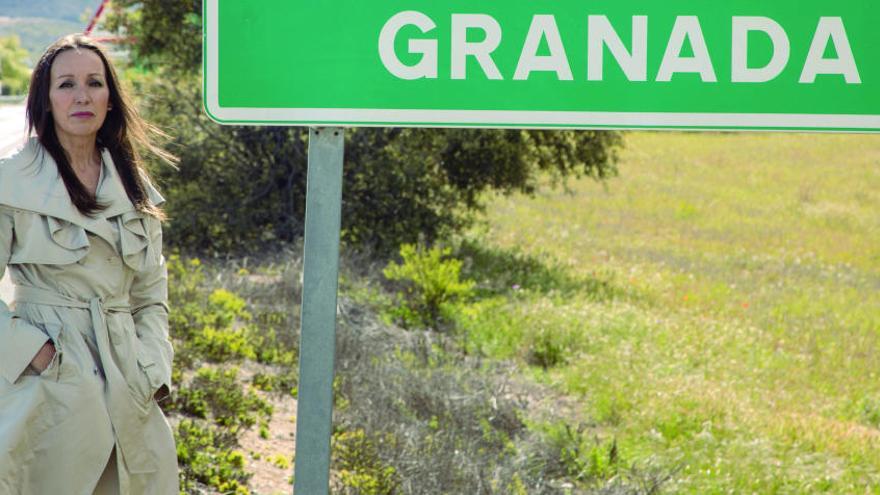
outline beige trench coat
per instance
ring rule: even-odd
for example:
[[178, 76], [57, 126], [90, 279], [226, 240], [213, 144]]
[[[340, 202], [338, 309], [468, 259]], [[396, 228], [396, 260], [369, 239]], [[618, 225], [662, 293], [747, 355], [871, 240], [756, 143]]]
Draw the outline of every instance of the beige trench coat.
[[[167, 322], [167, 274], [161, 250], [161, 226], [157, 219], [138, 213], [128, 199], [108, 152], [102, 152], [103, 164], [97, 198], [109, 207], [92, 218], [83, 215], [73, 206], [50, 155], [32, 138], [22, 151], [0, 163], [0, 277], [7, 266], [16, 288], [14, 310], [0, 300], [0, 495], [35, 495], [52, 494], [91, 495], [115, 446], [121, 494], [178, 494], [177, 454], [171, 430], [153, 395], [163, 386], [170, 386], [172, 355]], [[58, 350], [48, 369], [37, 375], [28, 363], [49, 338]], [[163, 200], [151, 186], [148, 194], [155, 205]]]

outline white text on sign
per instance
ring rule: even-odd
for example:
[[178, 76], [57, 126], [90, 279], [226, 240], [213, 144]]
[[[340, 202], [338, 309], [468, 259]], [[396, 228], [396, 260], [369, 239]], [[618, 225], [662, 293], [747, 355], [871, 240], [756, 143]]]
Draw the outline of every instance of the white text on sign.
[[[732, 20], [731, 83], [761, 83], [771, 81], [781, 74], [790, 61], [790, 41], [785, 29], [776, 21], [768, 17], [734, 16]], [[629, 81], [648, 81], [648, 16], [632, 16], [631, 47], [626, 46], [605, 15], [588, 15], [586, 81], [603, 81], [604, 57], [606, 48]], [[475, 59], [484, 77], [490, 80], [503, 80], [504, 76], [492, 56], [502, 41], [502, 27], [494, 17], [484, 14], [451, 14], [450, 80], [464, 80], [468, 78], [467, 63], [469, 57]], [[429, 16], [417, 11], [405, 11], [392, 16], [384, 25], [379, 36], [379, 56], [387, 71], [401, 80], [438, 79], [438, 40], [429, 36], [407, 40], [408, 53], [422, 56], [417, 63], [410, 65], [403, 64], [394, 48], [399, 33], [405, 26], [415, 26], [425, 35], [432, 33], [438, 26]], [[846, 84], [861, 84], [861, 79], [842, 17], [819, 17], [798, 81], [803, 84], [813, 84], [818, 75], [841, 75]], [[698, 16], [677, 16], [670, 35], [654, 81], [670, 82], [675, 74], [695, 73], [705, 82], [717, 82], [717, 76]], [[575, 80], [563, 40], [554, 15], [534, 15], [516, 66], [504, 69], [512, 72], [512, 80], [528, 80], [533, 72], [553, 72], [560, 81]], [[749, 36], [751, 32], [764, 33], [772, 42], [772, 57], [764, 67], [748, 67]], [[482, 31], [482, 41], [468, 41], [468, 32], [474, 30]], [[836, 58], [823, 57], [830, 43], [833, 47]], [[538, 55], [542, 40], [546, 43], [550, 54]], [[682, 52], [688, 42], [693, 55], [683, 56]]]

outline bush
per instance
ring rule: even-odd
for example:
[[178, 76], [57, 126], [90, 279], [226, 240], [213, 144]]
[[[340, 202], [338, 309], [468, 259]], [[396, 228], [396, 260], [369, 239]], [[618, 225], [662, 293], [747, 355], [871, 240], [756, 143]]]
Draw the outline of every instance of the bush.
[[[382, 461], [379, 452], [380, 446], [361, 429], [357, 429], [350, 431], [341, 431], [334, 434], [332, 439], [333, 445], [334, 466], [337, 471], [343, 489], [341, 493], [351, 493], [361, 495], [390, 495], [396, 493], [399, 485], [399, 480], [395, 469]], [[381, 448], [396, 448], [388, 437], [381, 444]]]
[[225, 362], [247, 358], [251, 359], [255, 358], [256, 354], [248, 339], [247, 330], [243, 328], [234, 329], [230, 328], [217, 328], [210, 326], [203, 326], [190, 342], [193, 349], [200, 353], [203, 358], [213, 362]]
[[421, 245], [404, 244], [400, 249], [402, 263], [390, 262], [383, 272], [387, 280], [398, 282], [403, 290], [397, 293], [397, 304], [389, 310], [390, 316], [405, 328], [418, 327], [438, 328], [444, 315], [444, 307], [453, 302], [471, 297], [473, 293], [474, 281], [460, 279], [462, 262], [456, 259], [449, 259], [451, 248], [442, 249], [436, 246], [428, 249]]
[[207, 303], [206, 291], [204, 287], [205, 279], [204, 269], [199, 259], [195, 258], [185, 261], [177, 254], [171, 254], [166, 261], [166, 265], [168, 272], [168, 286], [170, 306], [169, 321], [170, 333], [173, 340], [186, 341], [200, 328]]
[[190, 368], [199, 360], [218, 363], [233, 362], [250, 359], [269, 364], [289, 364], [295, 359], [292, 350], [285, 349], [285, 345], [276, 337], [276, 329], [285, 327], [288, 320], [272, 311], [254, 316], [247, 309], [247, 302], [236, 294], [226, 289], [209, 289], [206, 285], [206, 273], [201, 261], [196, 258], [184, 260], [177, 254], [169, 256], [167, 263], [169, 275], [169, 297], [172, 302], [169, 320], [172, 339], [176, 342], [176, 361], [179, 366]]
[[250, 476], [244, 469], [244, 455], [232, 449], [236, 444], [235, 438], [213, 426], [204, 426], [190, 419], [182, 419], [178, 424], [175, 431], [178, 459], [180, 466], [181, 489], [183, 493], [199, 493], [197, 483], [202, 483], [222, 493], [241, 495], [248, 495], [247, 483]]
[[241, 428], [252, 427], [260, 418], [268, 419], [272, 413], [272, 408], [269, 404], [252, 392], [245, 391], [237, 380], [238, 370], [234, 368], [224, 370], [204, 367], [199, 370], [189, 386], [180, 388], [174, 406], [179, 411], [189, 415], [212, 420], [218, 426], [225, 427], [235, 433]]

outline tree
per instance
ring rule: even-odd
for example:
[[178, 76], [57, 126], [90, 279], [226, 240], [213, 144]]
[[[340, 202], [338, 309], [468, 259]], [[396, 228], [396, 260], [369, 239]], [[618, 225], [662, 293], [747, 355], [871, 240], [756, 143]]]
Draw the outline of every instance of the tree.
[[[307, 130], [299, 128], [273, 127], [221, 127], [208, 120], [201, 108], [201, 2], [197, 0], [168, 0], [149, 2], [116, 0], [106, 27], [133, 36], [131, 58], [140, 70], [134, 84], [143, 97], [146, 116], [176, 137], [169, 147], [182, 158], [179, 172], [158, 168], [156, 174], [168, 195], [171, 220], [168, 229], [170, 241], [184, 248], [222, 252], [256, 248], [271, 242], [294, 240], [301, 235], [304, 215], [307, 154]], [[430, 241], [466, 226], [482, 207], [481, 198], [486, 191], [534, 193], [541, 173], [559, 180], [574, 176], [588, 176], [603, 180], [616, 172], [612, 161], [620, 137], [613, 132], [438, 129], [359, 128], [347, 130], [343, 193], [343, 237], [346, 242], [383, 251], [423, 238]]]
[[26, 94], [29, 83], [30, 75], [30, 71], [26, 62], [28, 55], [28, 51], [21, 47], [19, 38], [13, 34], [12, 36], [0, 37], [0, 87], [0, 94], [7, 95], [19, 95]]

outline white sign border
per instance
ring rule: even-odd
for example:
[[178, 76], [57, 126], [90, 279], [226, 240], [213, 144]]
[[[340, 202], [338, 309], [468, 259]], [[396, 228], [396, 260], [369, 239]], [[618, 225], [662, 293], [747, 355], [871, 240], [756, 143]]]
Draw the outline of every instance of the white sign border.
[[203, 35], [204, 106], [208, 117], [221, 124], [255, 124], [311, 126], [393, 126], [416, 127], [571, 128], [716, 130], [731, 129], [782, 131], [829, 131], [880, 132], [880, 115], [825, 114], [706, 113], [630, 112], [534, 111], [460, 110], [281, 108], [222, 107], [219, 102], [219, 0], [206, 0], [204, 7], [206, 31]]

